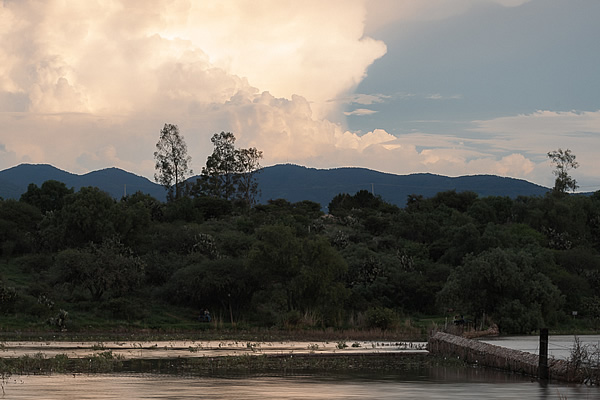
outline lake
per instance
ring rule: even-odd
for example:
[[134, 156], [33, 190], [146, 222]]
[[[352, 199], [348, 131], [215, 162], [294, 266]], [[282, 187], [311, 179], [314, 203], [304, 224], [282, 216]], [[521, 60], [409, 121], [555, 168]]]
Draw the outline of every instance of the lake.
[[320, 399], [600, 399], [600, 390], [596, 387], [589, 387], [581, 385], [543, 384], [522, 376], [477, 368], [447, 368], [438, 367], [399, 375], [376, 376], [372, 375], [305, 376], [254, 376], [222, 378], [198, 378], [181, 376], [129, 374], [87, 375], [13, 376], [4, 381], [4, 398], [11, 399], [167, 399], [281, 399], [285, 400]]
[[[467, 399], [600, 399], [600, 388], [581, 385], [570, 385], [552, 382], [545, 384], [524, 376], [478, 367], [450, 367], [430, 366], [394, 373], [376, 374], [372, 373], [266, 374], [251, 374], [220, 377], [132, 373], [103, 374], [13, 375], [2, 379], [3, 398], [13, 399], [262, 399]], [[26, 354], [43, 353], [50, 357], [54, 354], [67, 354], [71, 357], [83, 357], [98, 351], [111, 351], [129, 358], [198, 357], [221, 355], [318, 353], [405, 352], [415, 353], [424, 352], [422, 343], [372, 342], [348, 342], [346, 348], [335, 342], [247, 342], [227, 341], [211, 342], [173, 341], [169, 342], [125, 342], [103, 343], [75, 342], [5, 342], [1, 357], [14, 357]], [[539, 345], [539, 338], [531, 335], [482, 339], [489, 343], [536, 353]], [[559, 358], [567, 358], [573, 345], [575, 336], [550, 336], [550, 355]], [[580, 336], [582, 343], [597, 344], [600, 340], [598, 335]]]

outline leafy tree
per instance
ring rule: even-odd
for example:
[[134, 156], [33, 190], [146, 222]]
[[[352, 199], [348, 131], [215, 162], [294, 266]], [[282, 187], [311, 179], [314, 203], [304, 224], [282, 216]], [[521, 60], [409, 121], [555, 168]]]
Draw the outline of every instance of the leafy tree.
[[36, 244], [34, 239], [38, 224], [42, 218], [39, 209], [29, 204], [10, 199], [5, 201], [0, 201], [0, 251], [3, 256], [7, 258], [15, 254], [21, 254], [32, 250]]
[[113, 212], [116, 202], [109, 194], [95, 187], [82, 187], [80, 191], [71, 195], [66, 198], [66, 203], [60, 213], [52, 215], [52, 225], [60, 229], [51, 231], [58, 237], [48, 238], [59, 242], [64, 241], [68, 246], [73, 245], [77, 246], [91, 242], [100, 243], [105, 238], [115, 235], [115, 229], [112, 218]]
[[73, 188], [68, 189], [64, 183], [54, 180], [49, 180], [44, 182], [40, 188], [34, 183], [29, 184], [27, 191], [21, 195], [20, 201], [25, 202], [39, 208], [43, 214], [50, 211], [60, 210], [64, 204], [66, 196], [74, 192]]
[[339, 194], [333, 198], [328, 207], [330, 214], [337, 216], [347, 216], [353, 209], [360, 210], [364, 210], [379, 211], [389, 213], [398, 212], [398, 207], [385, 202], [380, 196], [376, 196], [366, 190], [360, 190], [353, 195], [345, 194]]
[[234, 196], [238, 179], [237, 173], [238, 169], [237, 152], [234, 145], [236, 139], [232, 132], [222, 132], [218, 134], [214, 134], [211, 140], [214, 146], [213, 153], [207, 159], [206, 166], [202, 168], [201, 177], [201, 191], [209, 196], [231, 200]]
[[277, 226], [264, 226], [257, 231], [258, 240], [249, 253], [250, 265], [257, 266], [258, 280], [261, 284], [261, 290], [255, 294], [254, 303], [259, 310], [263, 309], [275, 316], [295, 311], [303, 313], [313, 311], [330, 322], [337, 319], [348, 293], [341, 282], [341, 278], [347, 270], [347, 265], [341, 256], [329, 244], [323, 237], [314, 237], [300, 238], [296, 237], [292, 228], [282, 225]]
[[58, 254], [56, 263], [58, 270], [56, 277], [58, 282], [63, 282], [75, 287], [81, 287], [88, 291], [95, 302], [101, 300], [107, 292], [111, 292], [114, 296], [121, 296], [138, 287], [144, 277], [144, 263], [117, 239], [106, 240], [100, 245], [92, 244], [82, 249], [67, 249]]
[[235, 142], [236, 138], [232, 132], [222, 132], [212, 136], [211, 141], [214, 146], [213, 153], [207, 158], [206, 165], [202, 170], [201, 178], [193, 191], [206, 195], [227, 200], [240, 199], [249, 205], [254, 204], [258, 191], [258, 185], [254, 176], [260, 167], [259, 162], [263, 153], [255, 148], [245, 149], [235, 149]]
[[[300, 266], [301, 245], [294, 233], [292, 227], [271, 225], [261, 227], [257, 233], [258, 240], [253, 247], [249, 256], [253, 265], [260, 266], [261, 276], [261, 280], [267, 280], [273, 283], [282, 283], [287, 284], [298, 273]], [[290, 293], [288, 307], [291, 309], [293, 307]]]
[[528, 252], [509, 249], [493, 249], [475, 256], [473, 255], [466, 257], [464, 264], [453, 271], [438, 298], [446, 307], [456, 309], [477, 317], [485, 313], [498, 323], [501, 330], [508, 333], [527, 333], [555, 320], [564, 300], [558, 289], [547, 276], [533, 268], [534, 259]]
[[204, 233], [201, 225], [194, 223], [185, 223], [179, 220], [178, 222], [154, 224], [148, 229], [149, 249], [146, 251], [157, 251], [163, 254], [174, 253], [185, 255], [192, 253], [197, 246], [199, 237]]
[[446, 205], [446, 206], [457, 210], [461, 212], [465, 212], [476, 200], [478, 196], [475, 192], [467, 191], [458, 193], [454, 190], [448, 190], [450, 191], [441, 192], [437, 193], [432, 199], [432, 201], [435, 206]]
[[126, 244], [131, 244], [135, 241], [135, 236], [147, 230], [150, 225], [152, 218], [162, 214], [161, 205], [151, 196], [138, 191], [132, 195], [124, 197], [113, 207], [112, 220], [116, 231]]
[[551, 162], [555, 167], [553, 174], [556, 176], [555, 185], [553, 189], [554, 193], [563, 194], [570, 190], [574, 192], [578, 187], [576, 180], [571, 177], [568, 173], [569, 170], [578, 168], [579, 164], [576, 160], [576, 156], [568, 149], [564, 150], [560, 149], [546, 153], [549, 158], [550, 158]]
[[[157, 151], [153, 152], [156, 160], [155, 168], [157, 171], [154, 176], [156, 181], [165, 187], [170, 198], [178, 199], [181, 195], [183, 183], [187, 174], [191, 174], [194, 172], [187, 166], [191, 161], [191, 157], [187, 155], [187, 146], [182, 135], [180, 135], [177, 125], [169, 124], [165, 124], [160, 133], [160, 138], [156, 145]], [[175, 193], [173, 197], [173, 186], [175, 189]]]
[[465, 255], [477, 250], [481, 247], [481, 240], [479, 231], [473, 223], [468, 223], [446, 226], [443, 230], [443, 238], [433, 243], [433, 247], [437, 247], [441, 254], [440, 261], [453, 265], [459, 264]]
[[168, 202], [163, 211], [163, 220], [166, 222], [182, 221], [193, 222], [202, 222], [202, 217], [201, 212], [194, 207], [194, 199], [187, 196], [183, 196], [178, 199], [175, 199]]
[[298, 309], [305, 311], [314, 311], [324, 318], [326, 323], [331, 324], [339, 321], [344, 302], [350, 293], [342, 284], [342, 278], [349, 268], [345, 261], [338, 252], [334, 250], [326, 239], [320, 236], [315, 237], [305, 238], [302, 242], [301, 265], [299, 273], [291, 282], [297, 297]]
[[199, 308], [208, 308], [213, 312], [217, 310], [228, 316], [232, 323], [240, 317], [238, 317], [250, 302], [251, 290], [254, 279], [245, 267], [243, 259], [236, 259], [224, 258], [216, 260], [201, 260], [177, 270], [171, 277], [164, 288], [163, 295], [169, 302]]
[[295, 203], [291, 203], [284, 199], [278, 199], [274, 200], [268, 200], [267, 204], [256, 205], [254, 209], [255, 213], [252, 216], [255, 225], [285, 225], [294, 228], [296, 236], [303, 236], [308, 235], [311, 231], [315, 233], [318, 229], [317, 226], [320, 218], [323, 214], [321, 210], [320, 204], [309, 201], [303, 201]]
[[195, 209], [199, 211], [205, 220], [220, 218], [231, 214], [233, 210], [232, 203], [225, 200], [219, 198], [204, 196], [200, 196], [202, 197], [195, 198], [193, 202]]
[[468, 210], [468, 215], [475, 219], [480, 224], [486, 225], [489, 223], [500, 224], [510, 222], [512, 219], [512, 212], [513, 202], [511, 198], [507, 197], [493, 196], [488, 196], [490, 197], [477, 198], [470, 206]]

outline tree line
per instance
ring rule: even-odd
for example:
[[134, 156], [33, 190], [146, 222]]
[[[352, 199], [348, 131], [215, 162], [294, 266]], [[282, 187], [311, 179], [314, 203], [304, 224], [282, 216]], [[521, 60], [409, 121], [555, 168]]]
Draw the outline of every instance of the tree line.
[[[411, 194], [403, 209], [365, 191], [334, 196], [325, 215], [319, 204], [308, 201], [293, 203], [280, 199], [250, 206], [239, 181], [211, 180], [210, 167], [227, 157], [219, 150], [198, 184], [199, 190], [182, 185], [179, 197], [175, 187], [170, 200], [163, 202], [140, 192], [116, 200], [96, 188], [88, 187], [75, 191], [56, 181], [48, 181], [38, 187], [32, 183], [19, 200], [0, 200], [0, 237], [3, 268], [0, 277], [0, 318], [38, 326], [64, 324], [64, 312], [68, 312], [73, 330], [85, 320], [111, 320], [139, 326], [161, 314], [184, 312], [181, 318], [193, 321], [200, 310], [208, 309], [224, 323], [287, 327], [336, 327], [391, 328], [405, 317], [462, 315], [478, 323], [497, 324], [504, 333], [528, 333], [541, 327], [571, 324], [574, 317], [587, 327], [598, 329], [600, 314], [600, 191], [590, 196], [570, 195], [558, 188], [541, 197], [481, 197], [471, 192], [446, 191], [429, 198]], [[224, 134], [212, 136], [218, 144], [232, 144], [233, 135]]]
[[258, 185], [254, 175], [260, 168], [260, 161], [263, 153], [255, 148], [241, 149], [235, 147], [235, 135], [230, 132], [223, 132], [214, 134], [211, 139], [214, 149], [212, 154], [208, 156], [205, 167], [203, 167], [200, 177], [195, 183], [186, 181], [185, 177], [194, 173], [189, 167], [192, 158], [187, 154], [187, 145], [177, 126], [172, 124], [165, 124], [161, 131], [154, 155], [156, 162], [155, 180], [167, 189], [169, 200], [189, 196], [194, 197], [205, 196], [228, 200], [238, 200], [251, 207], [255, 202], [258, 191]]

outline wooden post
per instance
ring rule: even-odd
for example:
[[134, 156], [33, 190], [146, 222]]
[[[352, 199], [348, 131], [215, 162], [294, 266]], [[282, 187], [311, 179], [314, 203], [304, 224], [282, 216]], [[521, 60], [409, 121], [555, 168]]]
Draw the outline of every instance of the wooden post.
[[539, 379], [544, 380], [549, 380], [548, 355], [548, 329], [543, 327], [540, 331], [539, 361], [538, 374]]

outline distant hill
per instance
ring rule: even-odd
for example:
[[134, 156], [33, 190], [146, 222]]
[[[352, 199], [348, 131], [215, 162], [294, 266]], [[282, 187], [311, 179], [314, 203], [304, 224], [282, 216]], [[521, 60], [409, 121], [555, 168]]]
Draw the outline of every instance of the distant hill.
[[[458, 192], [473, 191], [482, 196], [508, 196], [513, 198], [522, 195], [528, 196], [545, 194], [549, 189], [523, 180], [489, 175], [462, 176], [454, 178], [431, 174], [397, 175], [379, 172], [363, 168], [349, 168], [317, 169], [287, 164], [263, 168], [257, 176], [261, 193], [260, 202], [265, 203], [270, 199], [282, 198], [292, 202], [307, 200], [319, 203], [325, 210], [333, 197], [340, 193], [353, 194], [360, 190], [372, 191], [390, 203], [404, 207], [408, 195], [416, 193], [430, 198], [440, 191], [454, 190]], [[118, 199], [125, 193], [130, 194], [140, 190], [164, 202], [166, 197], [164, 188], [148, 179], [117, 168], [109, 168], [80, 175], [73, 174], [45, 164], [23, 164], [0, 172], [0, 197], [17, 199], [26, 191], [29, 184], [34, 183], [39, 186], [47, 180], [58, 180], [77, 190], [86, 186], [96, 186]], [[189, 179], [195, 181], [196, 176]]]
[[130, 194], [140, 191], [149, 194], [158, 199], [162, 200], [166, 198], [164, 188], [145, 178], [117, 168], [109, 168], [92, 172], [82, 175], [73, 174], [59, 169], [53, 166], [45, 164], [23, 164], [0, 172], [0, 197], [17, 199], [26, 191], [29, 184], [34, 183], [40, 187], [46, 180], [56, 180], [64, 183], [68, 187], [78, 190], [82, 187], [94, 186], [99, 188], [116, 198], [120, 198], [126, 193]]
[[477, 192], [480, 197], [493, 196], [508, 196], [512, 198], [520, 196], [544, 195], [550, 189], [523, 180], [492, 175], [481, 175], [450, 177], [425, 173], [405, 175], [398, 175], [379, 172], [363, 168], [349, 168], [317, 169], [288, 164], [263, 168], [257, 176], [262, 194], [260, 201], [265, 202], [269, 199], [284, 198], [291, 202], [306, 200], [317, 202], [325, 209], [331, 200], [339, 193], [353, 194], [360, 190], [367, 190], [382, 197], [386, 201], [404, 208], [408, 195], [419, 194], [425, 197], [432, 197], [439, 192], [449, 190]]

